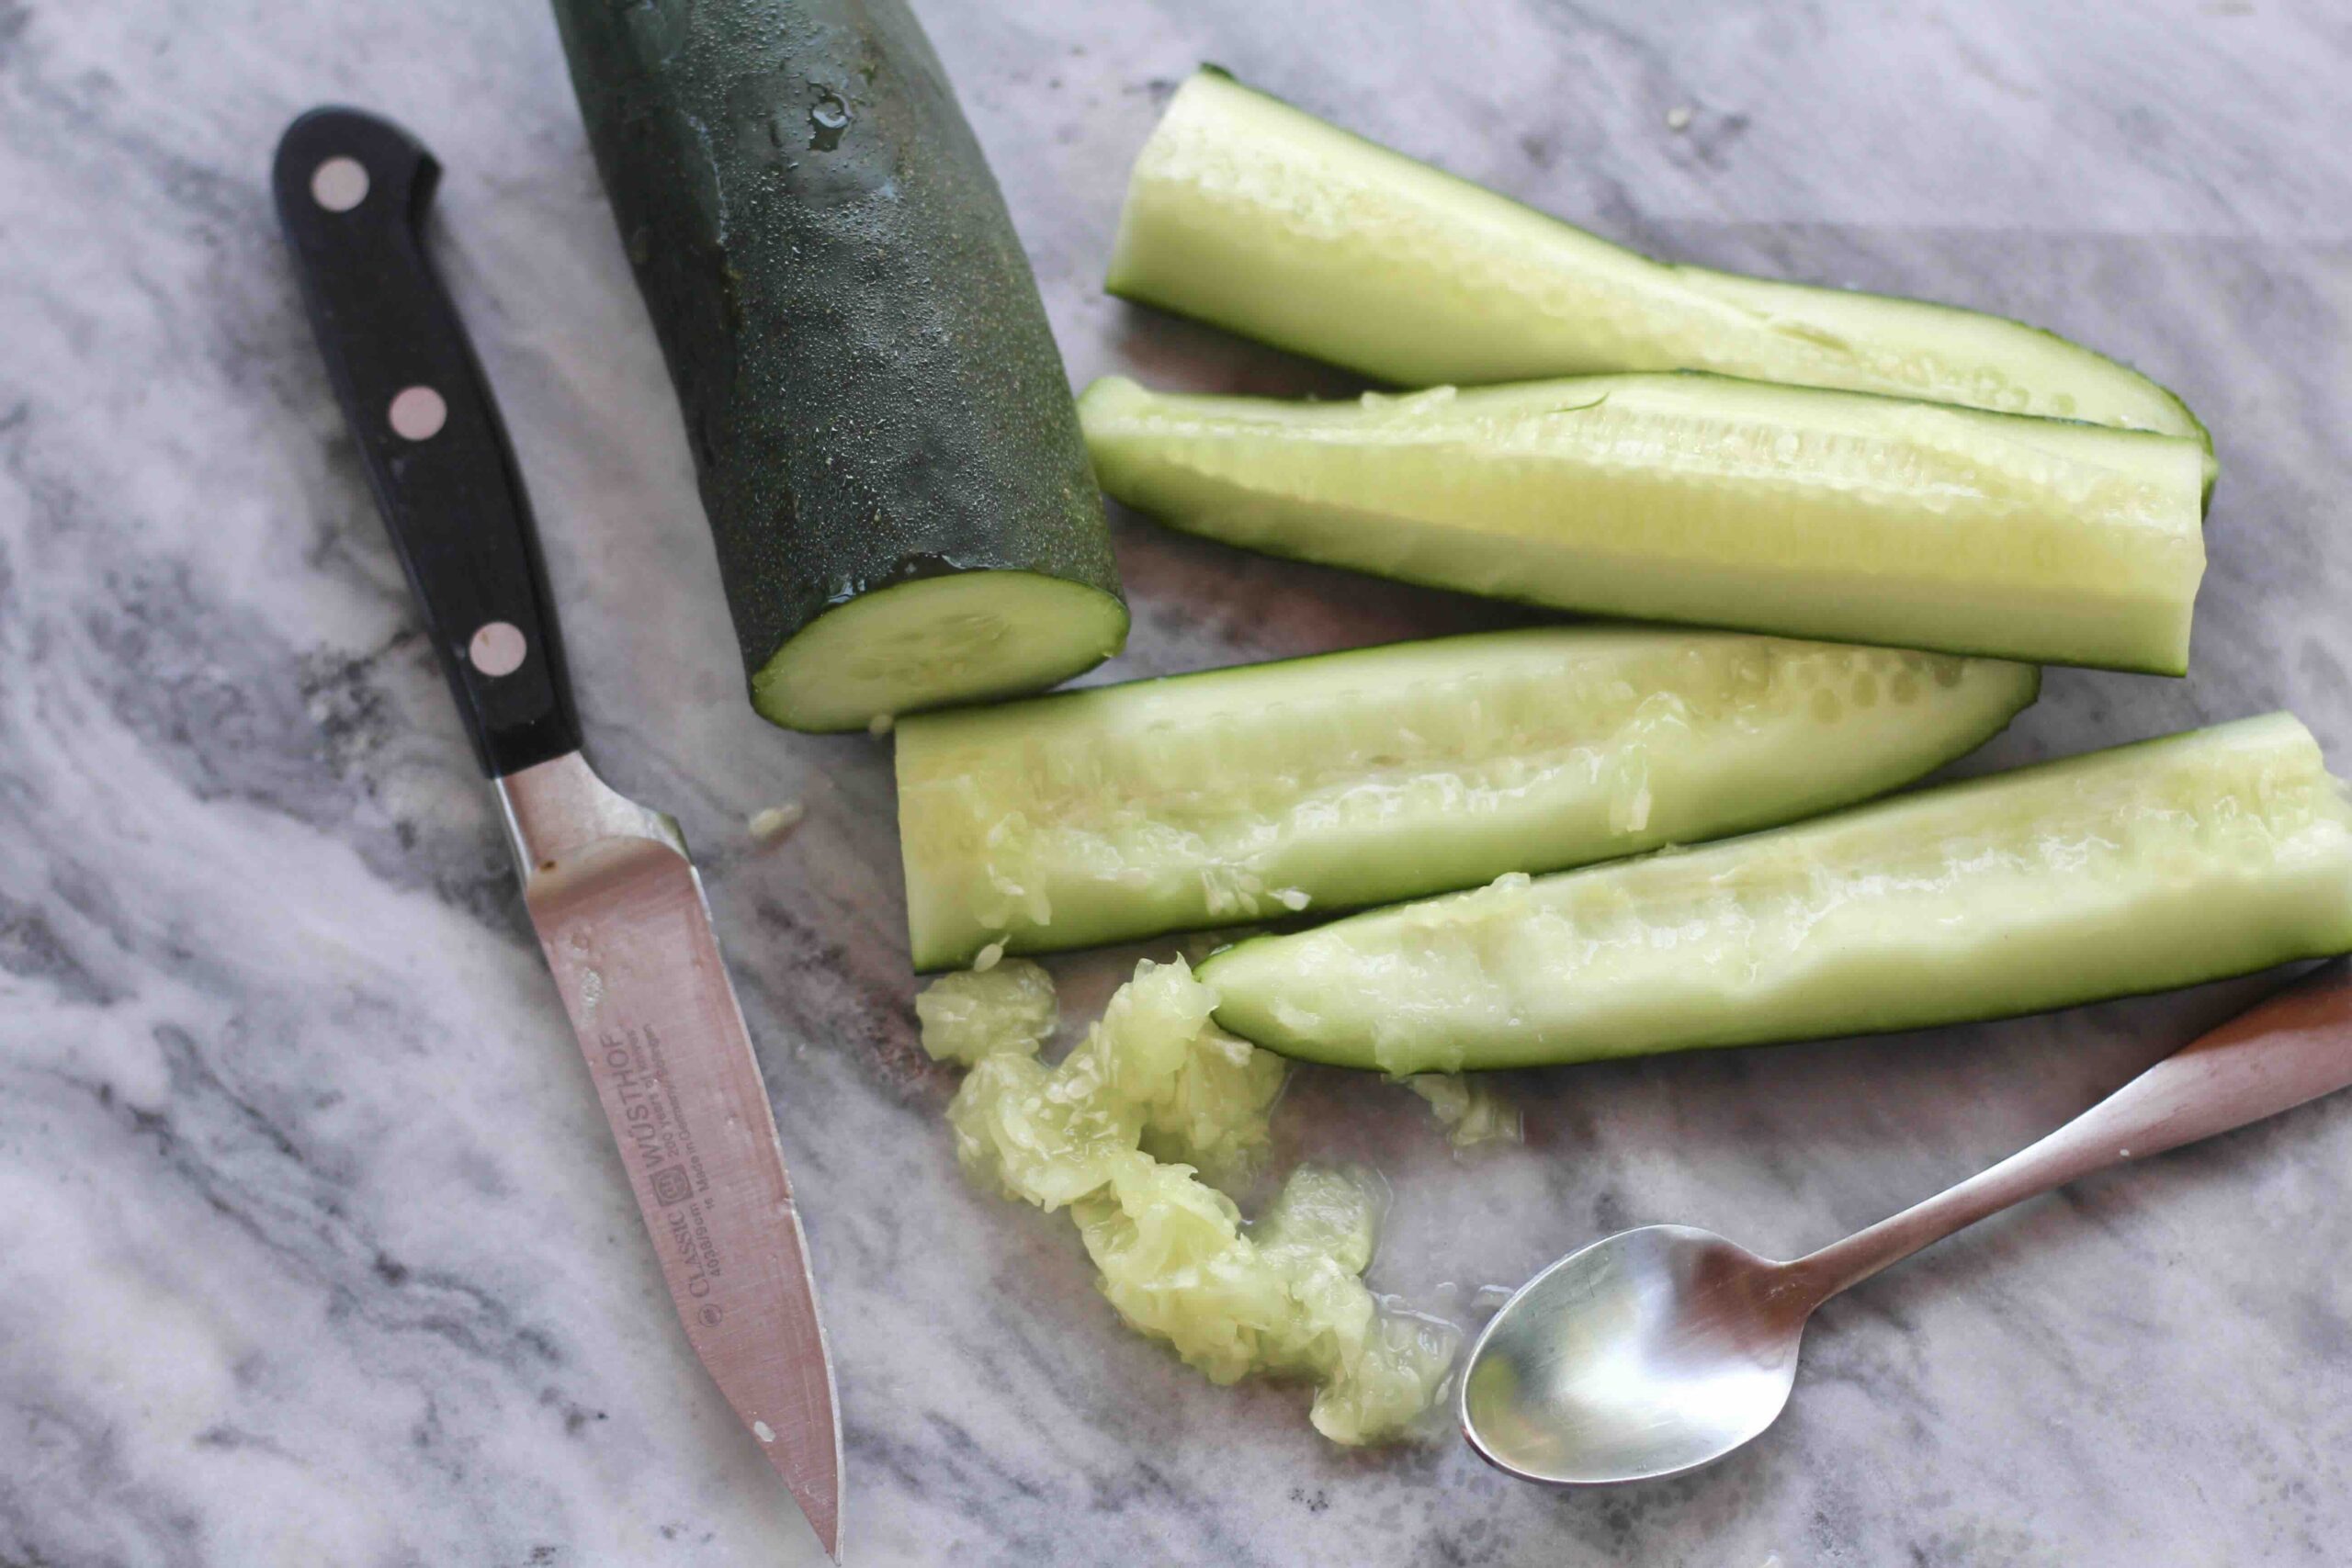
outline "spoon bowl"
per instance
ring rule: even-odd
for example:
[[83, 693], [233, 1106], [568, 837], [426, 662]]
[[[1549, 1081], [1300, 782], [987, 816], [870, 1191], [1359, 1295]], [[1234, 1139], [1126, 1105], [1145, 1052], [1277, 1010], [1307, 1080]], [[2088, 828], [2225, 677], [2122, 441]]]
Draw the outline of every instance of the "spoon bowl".
[[1547, 1268], [1506, 1302], [1476, 1342], [1462, 1382], [1457, 1408], [1464, 1436], [1484, 1459], [1521, 1478], [1559, 1484], [1600, 1484], [1660, 1478], [1702, 1466], [1755, 1438], [1779, 1416], [1792, 1388], [1804, 1324], [1815, 1303], [1784, 1264], [1768, 1261], [1704, 1229], [1661, 1224], [1623, 1232], [1589, 1245]]

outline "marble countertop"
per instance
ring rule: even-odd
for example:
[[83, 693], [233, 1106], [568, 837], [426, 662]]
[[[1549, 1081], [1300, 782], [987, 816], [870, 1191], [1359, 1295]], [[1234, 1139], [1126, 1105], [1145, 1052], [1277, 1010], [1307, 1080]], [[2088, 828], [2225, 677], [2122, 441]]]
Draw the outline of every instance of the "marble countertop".
[[[594, 756], [620, 788], [675, 810], [701, 853], [810, 1225], [845, 1406], [851, 1560], [871, 1564], [2314, 1563], [2339, 1562], [2352, 1532], [2352, 1101], [2319, 1105], [2033, 1204], [1944, 1246], [1824, 1312], [1788, 1418], [1764, 1441], [1697, 1477], [1633, 1490], [1559, 1495], [1510, 1483], [1453, 1446], [1347, 1454], [1310, 1432], [1296, 1389], [1216, 1389], [1113, 1321], [1067, 1224], [970, 1191], [939, 1122], [952, 1083], [914, 1045], [886, 742], [785, 735], [748, 710], [673, 400], [596, 183], [544, 6], [442, 0], [369, 7], [283, 0], [0, 0], [0, 1563], [18, 1565], [774, 1564], [805, 1560], [807, 1533], [689, 1358], [510, 880], [496, 827], [324, 383], [268, 209], [263, 175], [282, 124], [325, 99], [375, 106], [414, 128], [447, 163], [438, 240], [534, 490]], [[1937, 6], [1410, 0], [922, 0], [1030, 247], [1072, 373], [1283, 389], [1338, 384], [1295, 361], [1110, 301], [1097, 289], [1126, 165], [1173, 82], [1200, 59], [1608, 232], [1703, 262], [1936, 296], [2024, 316], [2132, 359], [2180, 390], [2216, 430], [2223, 467], [2190, 680], [2064, 672], [1976, 769], [2290, 705], [2352, 766], [2352, 562], [2339, 487], [2351, 466], [2352, 21], [2324, 0]], [[2259, 980], [2000, 1025], [1516, 1077], [1527, 1145], [1458, 1163], [1411, 1097], [1371, 1080], [1303, 1072], [1281, 1117], [1283, 1155], [1372, 1158], [1397, 1194], [1374, 1285], [1454, 1309], [1600, 1231], [1645, 1220], [1701, 1223], [1773, 1253], [1823, 1242], [2007, 1153], [2251, 996]], [[1474, 604], [1246, 557], [1118, 520], [1137, 623], [1114, 676], [1204, 666], [1480, 624]], [[1099, 999], [1134, 952], [1057, 963], [1076, 1011]], [[797, 797], [809, 819], [783, 849], [754, 852], [745, 815]]]

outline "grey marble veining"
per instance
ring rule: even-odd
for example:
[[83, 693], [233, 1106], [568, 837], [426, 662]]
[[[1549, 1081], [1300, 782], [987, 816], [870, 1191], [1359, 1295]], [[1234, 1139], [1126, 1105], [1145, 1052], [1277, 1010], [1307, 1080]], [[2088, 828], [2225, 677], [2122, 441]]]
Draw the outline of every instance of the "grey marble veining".
[[[1546, 1495], [1503, 1481], [1453, 1447], [1342, 1454], [1309, 1431], [1295, 1389], [1215, 1389], [1112, 1321], [1066, 1224], [973, 1194], [958, 1179], [938, 1117], [952, 1085], [913, 1045], [886, 742], [785, 736], [746, 708], [672, 399], [595, 183], [545, 9], [531, 0], [326, 6], [290, 0], [0, 0], [0, 1563], [13, 1565], [776, 1564], [808, 1560], [807, 1533], [685, 1351], [508, 877], [495, 826], [325, 387], [267, 209], [263, 174], [281, 125], [315, 101], [358, 101], [408, 122], [448, 164], [438, 239], [535, 491], [594, 754], [618, 786], [675, 810], [703, 857], [812, 1231], [846, 1407], [852, 1560], [868, 1563], [1555, 1564], [2335, 1563], [2352, 1539], [2352, 1103], [2326, 1103], [2036, 1204], [1928, 1255], [1824, 1313], [1789, 1417], [1768, 1439], [1696, 1478], [1614, 1494]], [[1115, 369], [1199, 387], [1340, 387], [1327, 372], [1106, 299], [1096, 288], [1127, 163], [1172, 82], [1201, 59], [1600, 229], [1692, 259], [1948, 298], [2037, 320], [2134, 360], [2180, 389], [2216, 429], [2224, 468], [2189, 681], [2064, 672], [1976, 769], [2290, 705], [2352, 766], [2352, 550], [2342, 542], [2352, 286], [2352, 13], [2324, 0], [1917, 6], [1392, 0], [928, 0], [921, 6], [995, 161], [1077, 379]], [[1606, 1227], [1672, 1218], [1784, 1251], [1839, 1235], [2020, 1145], [2250, 995], [2257, 981], [1995, 1026], [1516, 1077], [1528, 1146], [1458, 1163], [1408, 1095], [1335, 1073], [1302, 1073], [1281, 1115], [1283, 1155], [1372, 1158], [1398, 1194], [1374, 1283], [1453, 1310]], [[1471, 603], [1243, 557], [1124, 519], [1117, 536], [1137, 627], [1113, 675], [1174, 670], [1482, 624]], [[1074, 1012], [1098, 1002], [1134, 952], [1057, 963]], [[780, 851], [753, 852], [746, 813], [797, 797], [809, 820]]]

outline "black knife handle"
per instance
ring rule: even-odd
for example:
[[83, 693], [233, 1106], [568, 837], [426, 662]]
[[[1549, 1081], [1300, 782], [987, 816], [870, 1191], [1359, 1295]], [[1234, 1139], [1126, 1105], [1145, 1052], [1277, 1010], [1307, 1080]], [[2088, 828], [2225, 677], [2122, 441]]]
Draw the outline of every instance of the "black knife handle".
[[425, 254], [423, 228], [441, 167], [425, 147], [390, 121], [352, 108], [326, 107], [304, 114], [285, 131], [275, 158], [274, 199], [296, 261], [303, 296], [334, 386], [365, 461], [374, 492], [485, 773], [498, 778], [580, 748], [554, 611], [525, 490], [495, 405], [461, 322]]

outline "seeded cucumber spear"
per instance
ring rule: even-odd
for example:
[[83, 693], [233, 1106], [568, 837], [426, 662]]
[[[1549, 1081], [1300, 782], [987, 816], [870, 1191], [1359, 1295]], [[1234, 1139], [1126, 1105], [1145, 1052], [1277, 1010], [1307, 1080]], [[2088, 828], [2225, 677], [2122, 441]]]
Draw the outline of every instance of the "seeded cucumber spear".
[[901, 0], [554, 0], [590, 141], [679, 396], [755, 707], [773, 721], [805, 729], [854, 728], [881, 715], [1046, 687], [1118, 651], [1128, 626], [1097, 491], [1037, 291], [993, 180], [935, 54]]
[[1792, 820], [1896, 788], [1983, 742], [2035, 697], [2040, 671], [2030, 665], [1674, 628], [1597, 625], [1525, 627], [1217, 670], [912, 717], [897, 730], [898, 794], [912, 959], [919, 970], [965, 964], [985, 948], [1038, 953], [1376, 903], [1478, 885], [1506, 872], [1555, 869]]
[[1212, 957], [1198, 973], [1221, 994], [1217, 1022], [1261, 1045], [1297, 1058], [1401, 1074], [1568, 1063], [1649, 1053], [1913, 1029], [2160, 990], [2352, 950], [2352, 807], [2303, 725], [2281, 713], [1967, 781], [1708, 846], [1536, 878], [1509, 876], [1476, 892], [1374, 911], [1294, 935], [1253, 938]]

